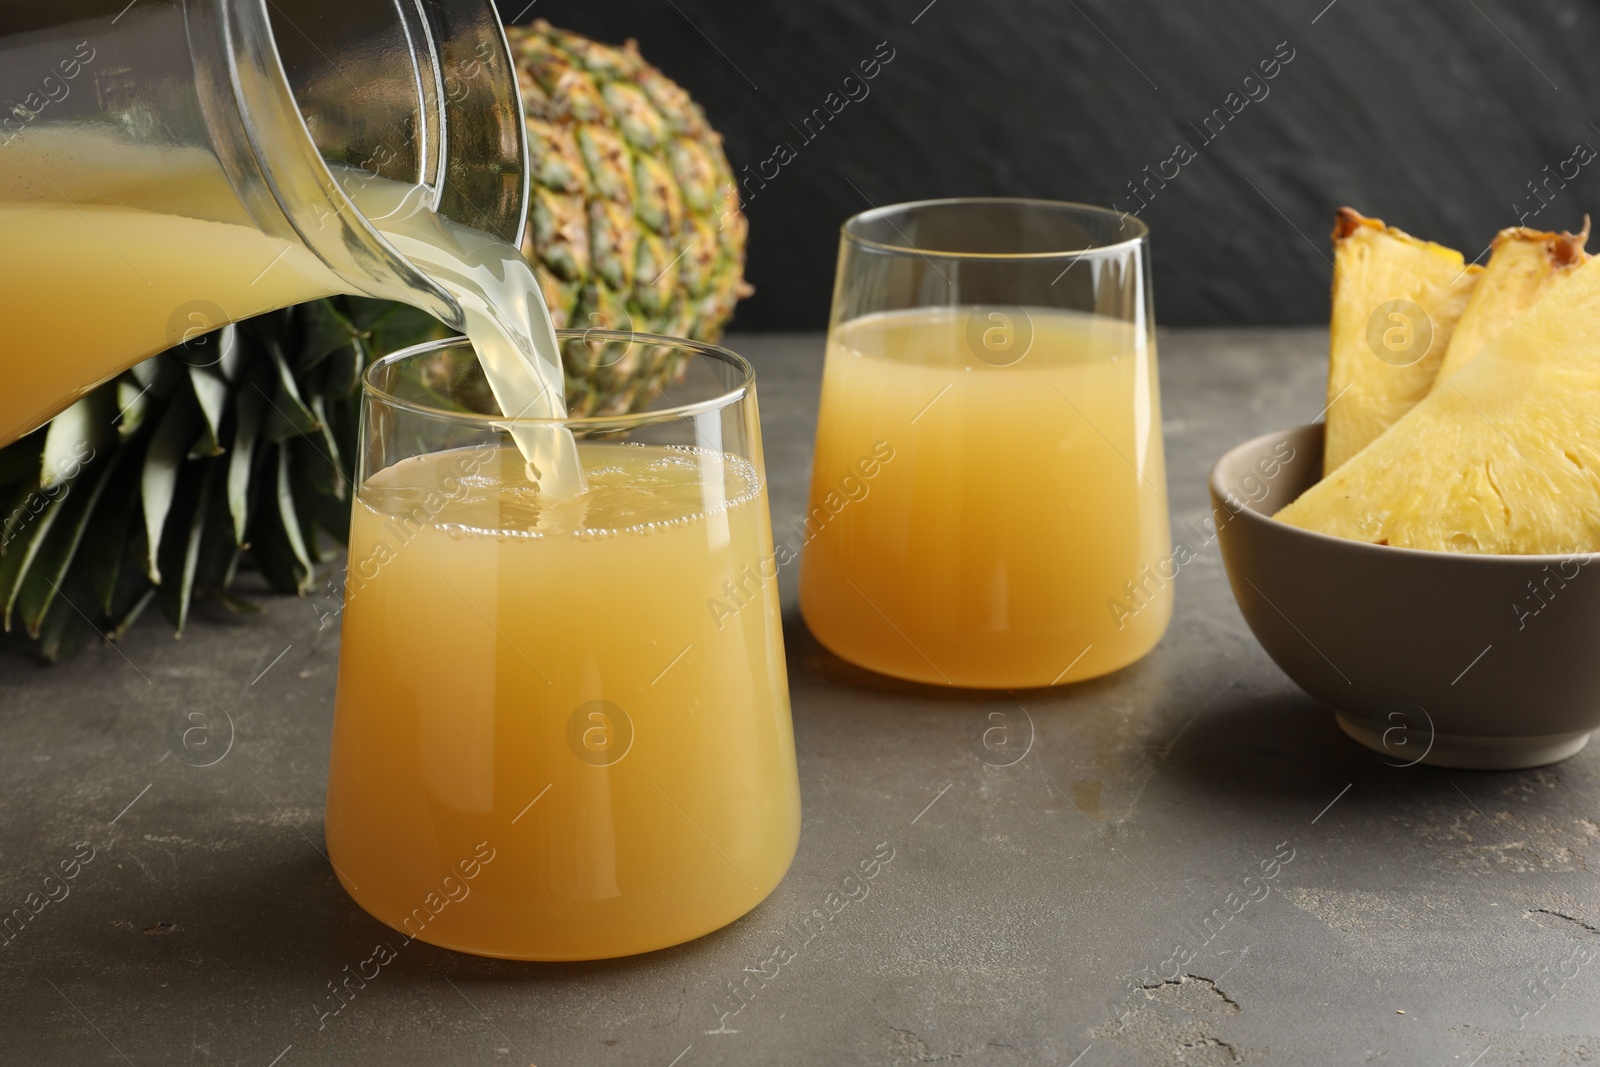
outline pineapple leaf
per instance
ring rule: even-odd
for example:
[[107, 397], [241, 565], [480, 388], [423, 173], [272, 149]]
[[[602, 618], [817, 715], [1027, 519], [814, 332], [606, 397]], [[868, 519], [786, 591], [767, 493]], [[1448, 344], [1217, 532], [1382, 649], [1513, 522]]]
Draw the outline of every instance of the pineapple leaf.
[[240, 547], [234, 535], [230, 504], [227, 498], [227, 472], [219, 462], [216, 471], [208, 474], [221, 484], [213, 487], [209, 493], [205, 528], [199, 547], [199, 553], [193, 583], [194, 594], [221, 594], [232, 582], [241, 554]]
[[151, 404], [147, 397], [148, 387], [140, 385], [137, 378], [119, 378], [115, 385], [115, 399], [119, 414], [113, 421], [120, 439], [128, 439], [140, 429]]
[[281, 591], [304, 593], [312, 585], [312, 562], [306, 549], [299, 518], [294, 505], [288, 448], [280, 446], [264, 464], [260, 521], [252, 526], [252, 557], [268, 582]]
[[[79, 553], [91, 575], [95, 601], [101, 613], [109, 615], [113, 608], [115, 592], [120, 585], [122, 568], [131, 565], [140, 583], [147, 581], [142, 571], [129, 555], [137, 525], [143, 520], [136, 517], [139, 483], [128, 477], [113, 477], [106, 489]], [[138, 458], [128, 458], [127, 463], [138, 467]], [[122, 462], [121, 452], [113, 462]]]
[[242, 547], [246, 546], [246, 534], [249, 515], [249, 503], [253, 457], [267, 400], [266, 394], [252, 382], [240, 390], [233, 448], [230, 456], [226, 496], [233, 524], [235, 543]]
[[350, 396], [359, 384], [360, 374], [367, 361], [366, 346], [359, 337], [342, 347], [331, 354], [322, 368], [321, 382], [317, 390], [323, 396], [337, 400]]
[[120, 616], [113, 626], [106, 634], [107, 640], [116, 641], [123, 637], [155, 597], [156, 593], [155, 587], [146, 586], [137, 596]]
[[[32, 518], [33, 514], [29, 506], [37, 491], [37, 482], [29, 482], [9, 487], [0, 501], [0, 509], [3, 509], [4, 519], [0, 526], [0, 559], [10, 552], [16, 536]], [[36, 501], [42, 506], [45, 497], [41, 496]]]
[[142, 569], [148, 550], [142, 524], [136, 521], [129, 524], [129, 532], [117, 570], [116, 582], [104, 613], [108, 625], [113, 631], [126, 620], [130, 612], [142, 609], [139, 603], [147, 594], [153, 595], [155, 589]]
[[28, 494], [22, 506], [32, 511], [32, 503], [42, 500], [42, 507], [34, 514], [34, 520], [25, 524], [14, 536], [4, 557], [0, 557], [0, 600], [3, 600], [4, 628], [8, 633], [11, 628], [12, 611], [24, 577], [37, 553], [42, 540], [56, 520], [60, 512], [61, 496], [36, 486], [34, 491]]
[[238, 382], [245, 361], [244, 347], [241, 343], [236, 325], [230, 323], [220, 331], [218, 336], [219, 354], [216, 365], [218, 371], [229, 383]]
[[52, 603], [59, 594], [98, 502], [119, 465], [114, 459], [92, 474], [87, 474], [63, 486], [57, 517], [48, 532], [40, 536], [38, 549], [20, 581], [16, 601], [17, 610], [30, 635], [38, 637], [40, 625]]
[[355, 463], [354, 459], [359, 449], [359, 434], [360, 402], [355, 398], [343, 401], [335, 401], [329, 405], [327, 413], [330, 433], [340, 446], [338, 455], [343, 470], [346, 489], [354, 488]]
[[276, 372], [276, 381], [271, 391], [262, 390], [270, 409], [266, 415], [266, 435], [269, 440], [279, 442], [314, 432], [318, 428], [315, 416], [303, 401], [293, 374], [283, 355], [280, 345], [274, 340], [269, 340], [266, 346], [269, 357]]
[[155, 385], [160, 375], [160, 366], [161, 362], [159, 356], [139, 362], [128, 370], [141, 389], [147, 390]]
[[183, 381], [184, 362], [164, 352], [134, 365], [129, 371], [146, 394], [148, 400], [168, 400]]
[[177, 576], [177, 581], [168, 580], [160, 584], [157, 591], [158, 604], [173, 625], [177, 636], [181, 637], [187, 620], [205, 525], [210, 515], [210, 500], [217, 477], [225, 468], [220, 463], [209, 463], [203, 473], [186, 479], [190, 484], [182, 496], [183, 506], [178, 513], [190, 516], [186, 526], [169, 527], [161, 552], [168, 577]]
[[341, 548], [348, 544], [351, 506], [348, 502], [340, 498], [320, 493], [314, 493], [303, 505], [317, 525], [327, 533]]
[[91, 582], [85, 569], [79, 568], [69, 572], [67, 583], [50, 607], [38, 629], [41, 656], [49, 663], [56, 663], [79, 647], [96, 629], [89, 617], [79, 607], [89, 602], [93, 592]]
[[301, 524], [303, 541], [313, 561], [319, 563], [326, 562], [337, 557], [344, 547], [331, 539], [320, 537], [321, 517], [325, 509], [324, 502], [329, 502], [337, 509], [340, 505], [338, 498], [322, 491], [308, 480], [300, 479], [293, 484], [295, 509]]
[[345, 493], [345, 472], [339, 460], [339, 449], [328, 425], [322, 398], [317, 396], [310, 402], [319, 419], [319, 434], [288, 441], [285, 445], [293, 450], [297, 476], [319, 491], [342, 499]]
[[104, 447], [109, 415], [104, 409], [109, 398], [102, 390], [95, 390], [80, 399], [50, 422], [47, 428], [40, 460], [40, 481], [42, 487], [48, 488], [68, 482], [95, 454], [97, 446]]
[[158, 558], [162, 535], [177, 487], [178, 477], [194, 431], [198, 405], [192, 393], [177, 393], [165, 411], [146, 452], [140, 480], [147, 550], [143, 563], [145, 572], [151, 582], [160, 585], [162, 578]]
[[39, 472], [43, 443], [47, 434], [47, 429], [41, 429], [26, 436], [0, 450], [0, 486], [11, 486], [30, 483]]
[[209, 368], [190, 366], [188, 370], [192, 389], [204, 420], [201, 434], [196, 440], [189, 453], [189, 458], [202, 458], [219, 455], [226, 449], [220, 444], [222, 437], [222, 426], [227, 407], [229, 389], [227, 381], [217, 372]]
[[355, 315], [359, 321], [365, 313], [371, 349], [377, 353], [388, 353], [445, 336], [447, 332], [437, 320], [427, 313], [408, 305], [383, 303], [369, 300], [351, 301], [361, 306], [362, 312]]
[[301, 571], [301, 575], [297, 582], [297, 591], [303, 594], [310, 589], [312, 574], [312, 561], [303, 535], [301, 523], [294, 501], [289, 448], [280, 448], [278, 455], [276, 502], [282, 527]]
[[300, 340], [295, 354], [296, 372], [302, 374], [308, 372], [337, 350], [349, 346], [359, 335], [359, 329], [336, 308], [331, 301], [317, 301], [296, 307], [292, 311], [300, 328]]

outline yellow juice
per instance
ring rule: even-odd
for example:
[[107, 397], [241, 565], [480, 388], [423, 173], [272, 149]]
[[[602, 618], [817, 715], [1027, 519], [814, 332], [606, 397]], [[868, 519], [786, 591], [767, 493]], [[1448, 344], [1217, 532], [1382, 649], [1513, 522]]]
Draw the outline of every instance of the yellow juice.
[[753, 465], [732, 455], [691, 449], [584, 443], [577, 447], [588, 490], [575, 498], [542, 500], [515, 449], [484, 446], [407, 459], [373, 475], [360, 489], [353, 518], [326, 819], [329, 854], [343, 884], [367, 911], [410, 937], [484, 955], [553, 960], [618, 956], [679, 943], [729, 923], [764, 898], [785, 873], [797, 845], [800, 817], [777, 591], [769, 581], [734, 612], [714, 608], [724, 586], [773, 555], [766, 492]]
[[844, 658], [890, 675], [934, 684], [1008, 688], [1059, 684], [1100, 675], [1134, 662], [1157, 643], [1172, 613], [1170, 547], [1153, 348], [1127, 322], [1079, 313], [1027, 308], [1028, 320], [1011, 321], [1018, 347], [999, 358], [974, 341], [990, 326], [985, 314], [966, 307], [891, 312], [862, 317], [835, 329], [829, 343], [804, 539], [800, 597], [804, 617], [817, 640]]
[[[233, 321], [347, 289], [309, 251], [263, 234], [229, 195], [215, 160], [193, 149], [168, 152], [104, 149], [97, 158], [88, 139], [34, 135], [6, 149], [8, 175], [0, 175], [0, 234], [4, 234], [4, 255], [0, 255], [0, 292], [6, 293], [5, 390], [0, 399], [0, 445], [34, 429], [92, 387], [144, 357]], [[85, 313], [85, 294], [93, 294], [93, 312]]]

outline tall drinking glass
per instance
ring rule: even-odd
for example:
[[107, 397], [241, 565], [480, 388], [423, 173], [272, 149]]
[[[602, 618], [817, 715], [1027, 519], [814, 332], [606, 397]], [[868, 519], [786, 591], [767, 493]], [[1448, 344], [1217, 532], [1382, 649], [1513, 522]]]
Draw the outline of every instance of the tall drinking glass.
[[[605, 362], [648, 357], [641, 349], [667, 350], [686, 367], [685, 380], [648, 410], [624, 416], [541, 420], [503, 419], [464, 340], [421, 346], [378, 360], [365, 377], [358, 484], [352, 520], [326, 817], [328, 854], [344, 887], [369, 913], [412, 938], [483, 955], [546, 960], [613, 957], [680, 943], [725, 925], [757, 905], [780, 881], [797, 847], [800, 808], [777, 594], [770, 523], [752, 371], [745, 360], [720, 348], [642, 335], [563, 332], [563, 340]], [[545, 499], [527, 474], [510, 429], [563, 435], [585, 469], [588, 491], [567, 499]], [[726, 608], [725, 582], [743, 590], [735, 609]]]
[[883, 207], [851, 218], [843, 227], [807, 515], [802, 524], [801, 610], [816, 639], [845, 660], [889, 675], [939, 685], [1006, 688], [1056, 685], [1101, 675], [1132, 663], [1156, 645], [1170, 618], [1175, 570], [1168, 525], [1146, 228], [1139, 220], [1103, 208], [1036, 200], [965, 198]]

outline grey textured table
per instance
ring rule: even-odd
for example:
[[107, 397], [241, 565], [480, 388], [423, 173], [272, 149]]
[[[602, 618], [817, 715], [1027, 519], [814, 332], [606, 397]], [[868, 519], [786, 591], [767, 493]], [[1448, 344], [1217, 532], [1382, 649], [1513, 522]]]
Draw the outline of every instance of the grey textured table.
[[[38, 668], [14, 642], [0, 656], [0, 916], [42, 901], [46, 874], [79, 860], [66, 892], [0, 938], [0, 1062], [35, 1064], [422, 1064], [653, 1065], [973, 1062], [991, 1064], [1581, 1064], [1600, 1060], [1600, 961], [1600, 790], [1600, 745], [1547, 770], [1492, 774], [1393, 767], [1350, 741], [1272, 665], [1243, 626], [1212, 543], [1178, 576], [1177, 612], [1164, 642], [1145, 661], [1105, 680], [1011, 697], [925, 688], [872, 676], [834, 658], [809, 637], [794, 607], [794, 567], [781, 575], [805, 819], [800, 851], [784, 884], [749, 917], [692, 944], [638, 958], [579, 965], [521, 964], [456, 955], [405, 939], [365, 915], [339, 888], [321, 851], [321, 814], [339, 641], [305, 602], [279, 598], [249, 622], [210, 613], [178, 643], [152, 618], [117, 648], [93, 647], [62, 668]], [[1165, 332], [1160, 346], [1173, 524], [1204, 515], [1204, 475], [1215, 456], [1238, 439], [1310, 419], [1321, 406], [1324, 333], [1283, 331]], [[758, 366], [772, 503], [779, 528], [802, 513], [820, 368], [818, 336], [733, 337]], [[233, 747], [209, 768], [171, 756], [182, 717], [195, 708], [232, 717]], [[881, 842], [894, 852], [868, 891], [804, 935], [793, 923], [820, 906]], [[397, 955], [335, 1015], [329, 990], [383, 941]], [[795, 954], [781, 969], [767, 963], [780, 942]]]

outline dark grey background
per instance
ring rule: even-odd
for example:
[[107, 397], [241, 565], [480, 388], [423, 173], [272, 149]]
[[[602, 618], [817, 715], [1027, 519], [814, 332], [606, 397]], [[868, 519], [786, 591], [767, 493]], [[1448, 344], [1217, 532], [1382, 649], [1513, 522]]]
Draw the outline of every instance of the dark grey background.
[[[724, 135], [735, 170], [760, 163], [784, 140], [798, 156], [750, 200], [750, 276], [758, 291], [738, 312], [742, 329], [817, 328], [825, 324], [840, 220], [873, 204], [950, 195], [1020, 195], [1134, 206], [1124, 186], [1186, 139], [1199, 153], [1141, 214], [1153, 230], [1158, 318], [1169, 325], [1325, 322], [1330, 268], [1325, 258], [1334, 210], [1343, 203], [1477, 256], [1498, 228], [1518, 224], [1576, 230], [1584, 212], [1600, 204], [1600, 159], [1587, 166], [1541, 210], [1530, 189], [1586, 141], [1598, 148], [1600, 5], [1569, 0], [1337, 0], [1219, 0], [1177, 3], [1149, 0], [848, 0], [797, 3], [666, 0], [499, 0], [507, 20], [541, 18], [610, 42], [636, 37], [645, 56], [692, 92]], [[860, 103], [851, 103], [809, 144], [793, 130], [883, 40], [897, 53]], [[1296, 53], [1259, 102], [1249, 103], [1209, 145], [1192, 129], [1285, 40]]]

